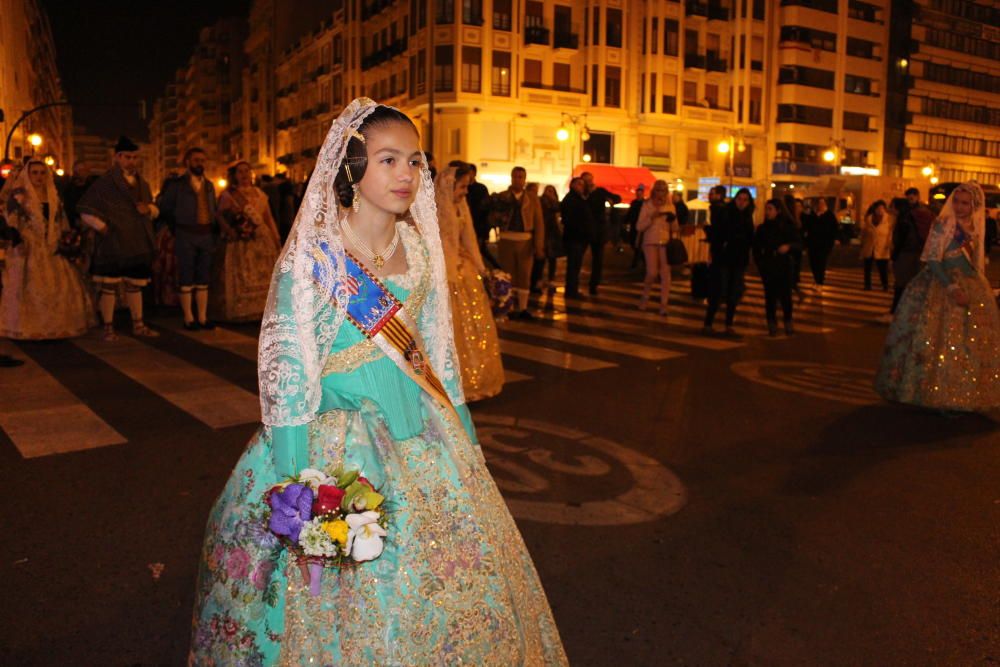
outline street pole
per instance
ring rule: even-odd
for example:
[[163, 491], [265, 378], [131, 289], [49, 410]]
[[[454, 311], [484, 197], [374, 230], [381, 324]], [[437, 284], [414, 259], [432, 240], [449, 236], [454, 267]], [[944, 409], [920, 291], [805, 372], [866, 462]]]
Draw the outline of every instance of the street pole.
[[13, 135], [16, 130], [24, 120], [33, 114], [44, 109], [57, 106], [69, 106], [70, 102], [64, 100], [40, 105], [25, 112], [21, 116], [14, 124], [9, 131], [6, 138], [4, 152], [4, 162], [8, 162], [10, 145]]

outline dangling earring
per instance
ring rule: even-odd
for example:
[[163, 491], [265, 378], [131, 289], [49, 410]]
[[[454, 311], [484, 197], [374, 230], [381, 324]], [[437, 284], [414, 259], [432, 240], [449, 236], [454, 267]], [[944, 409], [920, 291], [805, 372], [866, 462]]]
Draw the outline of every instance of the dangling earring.
[[358, 184], [354, 184], [352, 187], [353, 191], [353, 195], [352, 208], [355, 213], [359, 212], [361, 203], [360, 196], [360, 189]]

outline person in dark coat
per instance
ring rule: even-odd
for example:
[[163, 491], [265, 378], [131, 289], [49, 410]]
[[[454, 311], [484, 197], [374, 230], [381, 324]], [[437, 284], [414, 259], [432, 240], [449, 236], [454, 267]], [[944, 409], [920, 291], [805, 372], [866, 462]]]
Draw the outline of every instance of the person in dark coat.
[[73, 174], [62, 189], [61, 195], [63, 199], [64, 208], [69, 224], [75, 229], [81, 229], [81, 223], [77, 205], [88, 188], [97, 180], [97, 176], [90, 173], [88, 166], [83, 161], [77, 161], [73, 166]]
[[596, 295], [602, 279], [604, 246], [607, 241], [608, 221], [608, 207], [621, 202], [621, 197], [596, 184], [592, 173], [584, 171], [581, 175], [585, 188], [585, 200], [591, 212], [591, 217], [594, 227], [590, 242], [591, 254], [591, 272], [589, 284], [589, 294]]
[[674, 205], [677, 224], [681, 226], [688, 224], [689, 214], [689, 210], [684, 200], [682, 192], [678, 191], [674, 191], [671, 196], [673, 205]]
[[489, 211], [490, 195], [486, 186], [476, 180], [477, 168], [474, 163], [468, 163], [471, 177], [466, 197], [468, 206], [473, 219], [473, 224], [477, 239], [480, 253], [485, 261], [496, 269], [500, 268], [499, 263], [489, 250], [489, 238], [491, 229]]
[[805, 241], [816, 291], [822, 293], [825, 280], [827, 264], [836, 242], [839, 232], [839, 225], [834, 214], [829, 208], [825, 198], [819, 198], [816, 202], [814, 211], [804, 226], [806, 235]]
[[726, 335], [732, 337], [737, 335], [733, 326], [736, 310], [744, 291], [744, 279], [749, 260], [752, 240], [754, 232], [753, 218], [754, 204], [752, 195], [747, 188], [741, 188], [724, 209], [714, 211], [709, 234], [710, 256], [710, 289], [703, 330], [704, 335], [711, 335], [714, 319], [722, 300], [726, 299]]
[[922, 267], [921, 261], [924, 245], [935, 219], [933, 212], [928, 207], [921, 205], [918, 200], [916, 207], [911, 204], [909, 198], [899, 198], [892, 201], [897, 223], [892, 230], [892, 248], [891, 255], [894, 284], [894, 295], [889, 317], [883, 319], [891, 321], [891, 315], [895, 313], [899, 302], [910, 280], [915, 277]]
[[210, 329], [215, 327], [207, 320], [208, 296], [213, 256], [216, 243], [217, 231], [215, 223], [217, 202], [213, 184], [204, 174], [207, 156], [203, 149], [190, 148], [183, 159], [188, 171], [177, 177], [169, 180], [159, 194], [158, 203], [162, 215], [175, 231], [175, 252], [178, 270], [179, 300], [183, 314], [185, 328], [189, 330]]
[[785, 335], [792, 335], [794, 331], [792, 321], [793, 309], [791, 296], [794, 278], [795, 265], [794, 252], [802, 247], [801, 237], [793, 220], [782, 199], [774, 198], [765, 203], [765, 221], [755, 230], [753, 238], [753, 256], [764, 286], [766, 317], [769, 335], [777, 336], [777, 302], [782, 305]]
[[633, 249], [633, 256], [630, 269], [634, 269], [638, 267], [640, 261], [644, 262], [644, 257], [640, 235], [637, 229], [638, 217], [645, 200], [645, 185], [639, 184], [635, 191], [636, 197], [631, 203], [625, 218], [625, 223], [627, 230], [627, 239], [630, 245]]
[[560, 203], [560, 209], [563, 226], [563, 239], [567, 257], [567, 269], [565, 289], [565, 299], [580, 298], [579, 287], [579, 278], [583, 257], [592, 241], [595, 226], [590, 208], [584, 198], [585, 186], [582, 177], [574, 177], [570, 183], [570, 190]]

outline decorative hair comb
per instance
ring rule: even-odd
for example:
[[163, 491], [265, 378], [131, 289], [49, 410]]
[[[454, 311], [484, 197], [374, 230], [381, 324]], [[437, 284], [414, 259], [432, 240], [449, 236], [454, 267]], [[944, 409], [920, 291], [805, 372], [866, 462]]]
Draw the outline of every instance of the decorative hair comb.
[[352, 129], [349, 133], [350, 137], [352, 137], [358, 140], [362, 143], [366, 143], [366, 140], [363, 134], [361, 134], [357, 129]]

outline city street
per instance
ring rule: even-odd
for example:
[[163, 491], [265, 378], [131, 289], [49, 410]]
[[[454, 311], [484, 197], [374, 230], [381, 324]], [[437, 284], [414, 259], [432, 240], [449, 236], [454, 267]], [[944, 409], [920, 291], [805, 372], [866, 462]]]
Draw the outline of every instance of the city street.
[[[949, 417], [886, 404], [871, 389], [887, 326], [875, 320], [888, 309], [892, 293], [861, 290], [861, 268], [845, 260], [831, 271], [826, 291], [797, 303], [795, 336], [767, 337], [760, 281], [753, 275], [737, 321], [741, 339], [700, 336], [703, 305], [691, 301], [687, 279], [675, 279], [669, 319], [635, 308], [642, 285], [623, 269], [624, 253], [598, 296], [566, 303], [559, 292], [542, 297], [533, 322], [503, 322], [500, 332], [508, 383], [499, 397], [472, 406], [486, 458], [527, 542], [548, 595], [572, 665], [615, 665], [991, 665], [1000, 663], [1000, 430], [996, 415]], [[222, 326], [211, 332], [185, 332], [178, 313], [166, 309], [148, 319], [162, 337], [102, 342], [97, 331], [82, 339], [48, 343], [0, 343], [0, 350], [28, 361], [23, 367], [0, 370], [0, 486], [6, 537], [0, 545], [6, 602], [0, 614], [0, 665], [181, 666], [186, 658], [198, 560], [208, 511], [258, 423], [255, 325]]]

